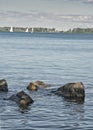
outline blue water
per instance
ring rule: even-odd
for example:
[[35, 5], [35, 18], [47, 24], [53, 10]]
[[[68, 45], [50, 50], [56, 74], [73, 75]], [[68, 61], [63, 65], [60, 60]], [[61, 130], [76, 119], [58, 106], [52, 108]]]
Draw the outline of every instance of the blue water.
[[[93, 130], [93, 71], [93, 34], [64, 34], [32, 33], [0, 33], [0, 79], [5, 78], [8, 83], [9, 93], [0, 93], [0, 130]], [[84, 104], [79, 104], [72, 102], [67, 101], [63, 98], [51, 93], [51, 90], [55, 90], [63, 85], [69, 82], [83, 82], [85, 89], [86, 95]], [[23, 90], [31, 96], [34, 102], [26, 111], [22, 111], [15, 102], [3, 100], [4, 97], [8, 97], [13, 94], [21, 90]], [[40, 89], [36, 92], [29, 92], [25, 87], [31, 82], [35, 81], [40, 80], [52, 85], [45, 89]]]

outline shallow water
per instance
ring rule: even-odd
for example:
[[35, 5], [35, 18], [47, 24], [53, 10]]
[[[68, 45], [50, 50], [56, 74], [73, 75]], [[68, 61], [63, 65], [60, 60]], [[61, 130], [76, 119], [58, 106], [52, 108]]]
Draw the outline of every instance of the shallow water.
[[[0, 79], [5, 78], [8, 83], [9, 93], [0, 93], [0, 130], [27, 130], [25, 129], [34, 130], [63, 130], [88, 130], [93, 129], [93, 117], [92, 113], [93, 109], [93, 98], [92, 94], [93, 88], [92, 89], [93, 83], [93, 76], [92, 72], [93, 68], [93, 34], [53, 34], [31, 33], [0, 33]], [[51, 90], [54, 90], [68, 82], [84, 82], [86, 95], [84, 104], [80, 104], [73, 102], [68, 101], [61, 97], [51, 93]], [[8, 97], [13, 94], [21, 90], [23, 90], [29, 94], [35, 102], [26, 110], [20, 109], [16, 103], [12, 101], [3, 100], [4, 97]], [[37, 80], [41, 80], [51, 85], [52, 86], [45, 89], [41, 89], [36, 92], [30, 92], [25, 88], [30, 83]]]

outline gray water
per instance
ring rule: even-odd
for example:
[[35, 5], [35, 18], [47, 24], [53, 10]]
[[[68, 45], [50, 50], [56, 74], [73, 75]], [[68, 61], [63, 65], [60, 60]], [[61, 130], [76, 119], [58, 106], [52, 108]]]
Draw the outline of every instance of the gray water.
[[[89, 130], [93, 130], [93, 71], [93, 34], [56, 34], [28, 33], [0, 33], [0, 79], [6, 79], [8, 83], [9, 93], [0, 93], [0, 130]], [[69, 82], [83, 82], [85, 89], [86, 95], [84, 103], [80, 104], [73, 102], [68, 101], [61, 97], [51, 93], [51, 90], [55, 90], [63, 85]], [[18, 92], [23, 90], [31, 96], [34, 101], [34, 103], [30, 105], [28, 109], [24, 110], [20, 109], [16, 103], [12, 101], [3, 100], [4, 97], [8, 97], [13, 94]], [[45, 89], [40, 89], [36, 92], [29, 92], [26, 88], [29, 82], [33, 82], [37, 80], [40, 80], [52, 85]]]

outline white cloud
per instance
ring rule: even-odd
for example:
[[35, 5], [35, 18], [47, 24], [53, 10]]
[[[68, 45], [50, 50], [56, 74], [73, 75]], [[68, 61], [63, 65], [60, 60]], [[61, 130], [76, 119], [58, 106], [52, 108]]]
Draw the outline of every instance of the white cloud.
[[60, 15], [56, 17], [58, 19], [62, 21], [71, 22], [71, 21], [78, 22], [92, 22], [93, 20], [93, 16], [89, 15]]
[[[85, 2], [87, 2], [87, 3], [93, 3], [93, 0], [85, 0]], [[84, 1], [84, 0], [83, 0]]]
[[24, 12], [12, 11], [0, 12], [0, 27], [1, 25], [4, 26], [28, 26], [33, 27], [31, 26], [38, 27], [48, 27], [63, 28], [61, 27], [67, 28], [78, 27], [79, 25], [79, 27], [83, 26], [88, 27], [93, 27], [93, 15], [65, 15], [50, 13], [42, 12], [44, 13], [40, 12], [36, 11], [37, 10], [33, 10], [25, 13]]
[[93, 0], [65, 0], [63, 1], [75, 2], [80, 2], [86, 4], [93, 4]]

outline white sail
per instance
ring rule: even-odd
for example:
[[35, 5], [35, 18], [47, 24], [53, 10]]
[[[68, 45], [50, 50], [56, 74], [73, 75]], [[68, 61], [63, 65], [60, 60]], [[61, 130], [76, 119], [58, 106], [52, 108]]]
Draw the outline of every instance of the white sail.
[[34, 31], [34, 28], [32, 28], [31, 33], [35, 32]]
[[25, 32], [29, 32], [28, 27]]
[[13, 32], [13, 27], [11, 27], [10, 30], [10, 32]]

